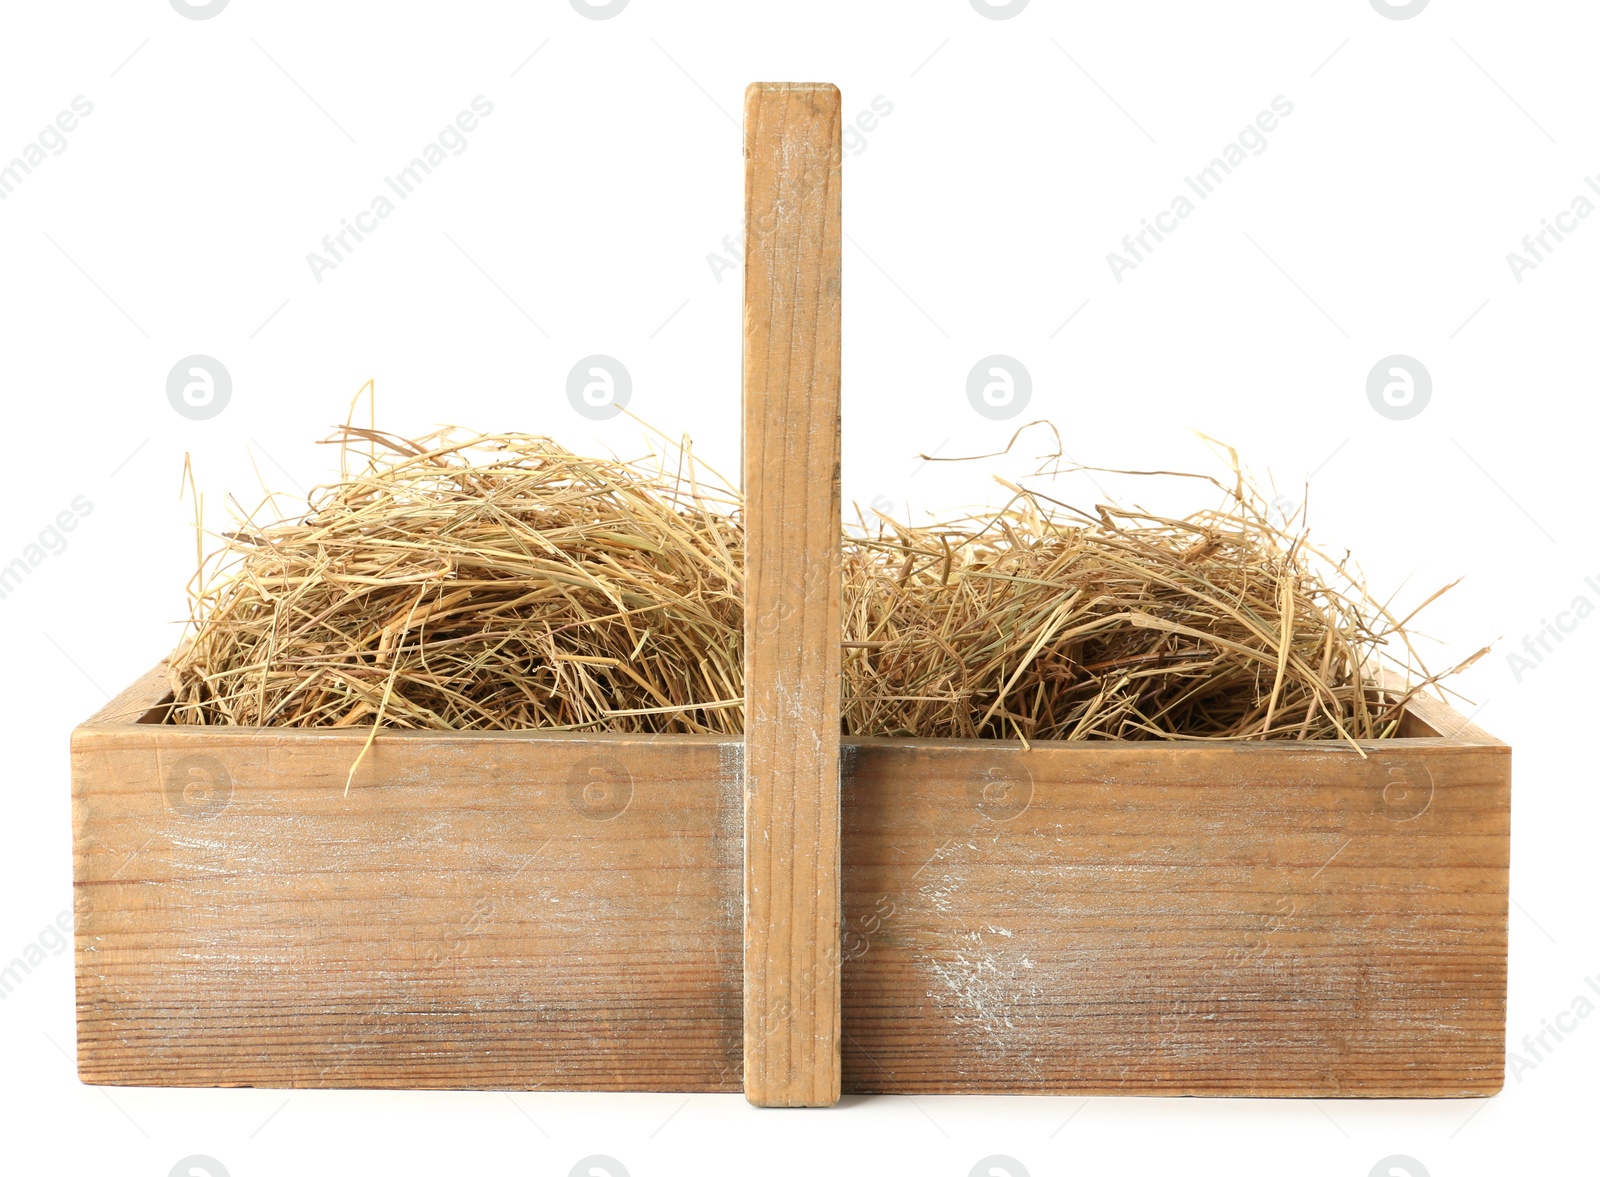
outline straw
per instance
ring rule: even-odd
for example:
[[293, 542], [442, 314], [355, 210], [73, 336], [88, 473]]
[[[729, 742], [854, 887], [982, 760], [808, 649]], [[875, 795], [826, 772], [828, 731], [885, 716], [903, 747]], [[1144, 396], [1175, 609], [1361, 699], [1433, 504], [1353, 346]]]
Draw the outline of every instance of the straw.
[[[635, 462], [581, 457], [542, 437], [443, 430], [414, 440], [347, 424], [331, 441], [341, 446], [341, 481], [314, 491], [304, 512], [263, 523], [246, 514], [202, 561], [191, 588], [190, 632], [171, 662], [175, 722], [217, 725], [330, 727], [406, 728], [731, 733], [742, 730], [743, 540], [738, 496], [682, 442]], [[1276, 522], [1228, 449], [1232, 485], [1214, 480], [1220, 505], [1176, 519], [1104, 503], [1087, 512], [1011, 481], [1003, 508], [916, 527], [878, 515], [846, 528], [842, 540], [844, 732], [855, 735], [1004, 739], [1373, 740], [1395, 735], [1409, 699], [1474, 660], [1435, 675], [1423, 666], [1405, 625], [1368, 594], [1347, 562], [1323, 555], [1296, 519]], [[1407, 685], [1381, 690], [1376, 677], [1387, 664]], [[356, 444], [368, 450], [354, 474], [349, 463]]]

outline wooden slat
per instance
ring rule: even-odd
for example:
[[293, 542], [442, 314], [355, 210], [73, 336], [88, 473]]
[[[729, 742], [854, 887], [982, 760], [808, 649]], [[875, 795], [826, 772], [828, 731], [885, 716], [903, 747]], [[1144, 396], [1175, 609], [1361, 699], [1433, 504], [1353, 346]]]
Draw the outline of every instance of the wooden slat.
[[757, 83], [746, 94], [746, 256], [744, 322], [744, 516], [746, 532], [745, 717], [745, 1094], [762, 1106], [826, 1106], [839, 1100], [839, 805], [838, 734], [840, 730], [840, 95], [832, 85]]
[[168, 676], [168, 663], [164, 660], [147, 672], [87, 720], [85, 726], [147, 723], [161, 722], [166, 718], [162, 704], [169, 702], [172, 694]]
[[845, 746], [844, 1086], [862, 1092], [1444, 1097], [1493, 1094], [1503, 1081], [1509, 842], [1510, 749], [1428, 740], [1370, 743], [1366, 760], [1337, 745], [1253, 743], [1223, 746], [1040, 744], [1027, 753], [954, 742], [874, 741]]
[[1499, 744], [1498, 740], [1447, 705], [1433, 698], [1417, 695], [1407, 706], [1407, 713], [1402, 722], [1400, 735], [1422, 738], [1436, 736], [1442, 739], [1479, 744]]
[[77, 731], [73, 748], [79, 1073], [86, 1082], [122, 1084], [709, 1091], [741, 1089], [740, 908], [741, 816], [737, 740], [691, 737], [390, 733], [378, 738], [346, 799], [344, 781], [365, 733], [102, 725]]

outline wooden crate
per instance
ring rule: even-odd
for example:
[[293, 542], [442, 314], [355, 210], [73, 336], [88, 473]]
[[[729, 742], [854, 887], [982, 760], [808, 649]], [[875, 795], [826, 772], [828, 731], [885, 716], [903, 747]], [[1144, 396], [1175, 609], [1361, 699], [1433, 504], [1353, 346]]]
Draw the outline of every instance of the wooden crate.
[[[346, 802], [344, 780], [363, 733], [185, 728], [152, 723], [167, 692], [159, 669], [77, 730], [73, 742], [80, 1075], [89, 1083], [733, 1091], [741, 1089], [742, 744], [733, 738], [398, 733], [377, 740]], [[1368, 744], [1365, 761], [1340, 743], [1232, 745], [1038, 743], [1030, 753], [966, 741], [860, 740], [842, 748], [843, 933], [834, 958], [843, 986], [843, 1088], [850, 1091], [1429, 1096], [1488, 1095], [1503, 1082], [1510, 749], [1438, 705], [1418, 705], [1405, 738]]]
[[1416, 703], [1399, 738], [1353, 747], [1327, 742], [1154, 743], [838, 740], [838, 91], [826, 86], [761, 85], [748, 95], [746, 332], [747, 737], [383, 732], [344, 794], [365, 731], [180, 727], [163, 723], [169, 692], [160, 666], [72, 735], [79, 1071], [85, 1082], [116, 1084], [739, 1091], [761, 1104], [827, 1105], [841, 1092], [1466, 1096], [1493, 1094], [1503, 1081], [1511, 750], [1438, 703]]

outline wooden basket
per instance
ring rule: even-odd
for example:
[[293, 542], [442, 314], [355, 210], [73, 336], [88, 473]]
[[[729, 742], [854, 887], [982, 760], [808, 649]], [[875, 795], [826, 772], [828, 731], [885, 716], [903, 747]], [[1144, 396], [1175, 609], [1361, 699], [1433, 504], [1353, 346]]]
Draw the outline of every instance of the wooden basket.
[[72, 734], [79, 1074], [90, 1084], [737, 1091], [762, 1105], [827, 1105], [852, 1092], [1481, 1097], [1503, 1081], [1511, 750], [1442, 705], [1417, 701], [1399, 737], [1353, 748], [1332, 742], [1156, 743], [839, 739], [839, 95], [831, 85], [757, 84], [747, 93], [747, 247], [745, 307], [746, 738], [384, 730], [343, 796], [365, 732], [170, 726], [165, 668], [157, 668]]

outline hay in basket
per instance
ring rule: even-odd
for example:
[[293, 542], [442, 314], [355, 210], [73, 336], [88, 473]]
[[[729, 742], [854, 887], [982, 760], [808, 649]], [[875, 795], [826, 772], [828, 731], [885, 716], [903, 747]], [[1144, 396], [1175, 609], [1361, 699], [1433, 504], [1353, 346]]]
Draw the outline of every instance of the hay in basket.
[[[579, 456], [540, 436], [443, 431], [413, 439], [347, 425], [337, 436], [345, 469], [339, 482], [314, 491], [304, 512], [265, 521], [246, 515], [201, 562], [191, 587], [190, 628], [170, 663], [174, 722], [212, 725], [727, 733], [741, 731], [743, 545], [738, 494], [684, 444], [637, 462]], [[1345, 562], [1326, 557], [1291, 520], [1276, 522], [1230, 452], [1232, 485], [1218, 480], [1219, 506], [1177, 519], [1103, 505], [1084, 513], [1012, 482], [1002, 509], [924, 526], [861, 517], [842, 534], [844, 732], [855, 735], [1022, 739], [1379, 739], [1395, 735], [1409, 697], [1443, 678], [1423, 668], [1401, 619], [1369, 595]], [[1403, 670], [1406, 689], [1385, 694], [1372, 686], [1382, 664]]]

